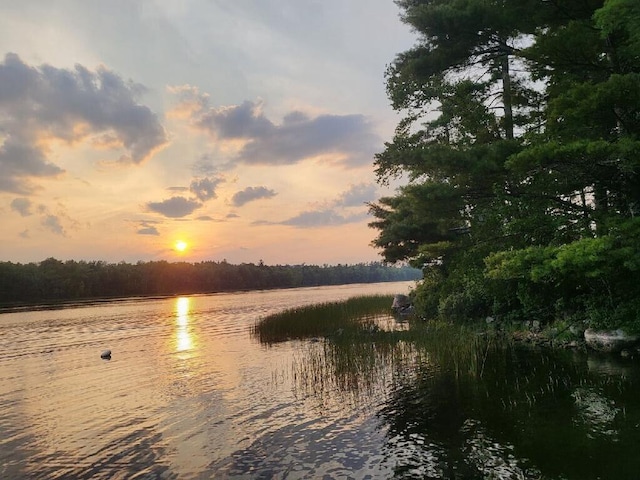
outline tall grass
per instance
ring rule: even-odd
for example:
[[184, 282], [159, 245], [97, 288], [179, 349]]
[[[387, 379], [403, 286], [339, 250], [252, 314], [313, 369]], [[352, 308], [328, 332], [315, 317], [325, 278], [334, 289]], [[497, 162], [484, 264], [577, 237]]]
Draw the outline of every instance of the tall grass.
[[478, 332], [468, 327], [442, 322], [427, 322], [413, 318], [408, 329], [394, 330], [381, 329], [376, 326], [391, 318], [392, 296], [379, 295], [353, 298], [346, 301], [326, 303], [291, 309], [263, 318], [254, 325], [253, 333], [262, 343], [269, 344], [290, 340], [315, 339], [324, 341], [309, 347], [301, 357], [296, 360], [294, 375], [298, 380], [315, 390], [330, 386], [330, 390], [368, 392], [378, 381], [380, 376], [404, 369], [409, 365], [426, 364], [435, 365], [438, 369], [451, 371], [456, 377], [465, 376], [483, 377], [486, 360], [491, 351], [503, 347], [503, 341], [483, 332]]
[[479, 334], [467, 328], [443, 323], [416, 323], [407, 331], [379, 331], [332, 337], [323, 342], [302, 344], [293, 366], [293, 376], [296, 382], [296, 388], [318, 398], [331, 399], [337, 392], [350, 398], [372, 399], [383, 389], [388, 388], [397, 380], [402, 381], [425, 372], [449, 375], [461, 382], [482, 378], [491, 368], [489, 358], [495, 360], [495, 352], [507, 346], [497, 338]]
[[354, 297], [342, 302], [331, 302], [290, 309], [260, 319], [253, 327], [253, 334], [263, 343], [269, 344], [296, 339], [303, 339], [338, 336], [352, 336], [365, 331], [371, 330], [374, 318], [379, 315], [390, 314], [393, 297], [388, 295]]
[[413, 328], [410, 337], [419, 350], [426, 352], [431, 360], [443, 368], [452, 370], [456, 376], [462, 375], [483, 376], [487, 358], [492, 350], [500, 349], [507, 345], [506, 339], [485, 332], [481, 332], [464, 325], [459, 325], [442, 322], [431, 322], [419, 328]]

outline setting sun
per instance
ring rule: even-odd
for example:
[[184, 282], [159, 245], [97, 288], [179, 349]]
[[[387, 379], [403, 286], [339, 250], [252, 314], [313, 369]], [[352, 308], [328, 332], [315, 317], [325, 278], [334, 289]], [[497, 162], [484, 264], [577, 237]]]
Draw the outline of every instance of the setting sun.
[[184, 241], [180, 240], [175, 242], [175, 250], [179, 252], [185, 252], [188, 246], [188, 244]]

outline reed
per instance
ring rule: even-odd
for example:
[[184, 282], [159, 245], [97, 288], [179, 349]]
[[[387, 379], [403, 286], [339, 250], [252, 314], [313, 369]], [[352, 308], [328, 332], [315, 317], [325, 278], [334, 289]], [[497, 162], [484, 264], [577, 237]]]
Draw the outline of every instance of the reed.
[[371, 331], [376, 316], [385, 314], [389, 315], [393, 297], [388, 295], [367, 296], [355, 297], [342, 302], [330, 302], [289, 309], [260, 319], [253, 327], [252, 333], [263, 343], [270, 344], [290, 340], [341, 336], [350, 337], [364, 332]]
[[480, 332], [468, 326], [443, 322], [427, 321], [414, 318], [398, 329], [379, 327], [393, 321], [391, 310], [392, 296], [380, 295], [354, 298], [341, 302], [319, 304], [287, 310], [261, 319], [253, 326], [253, 334], [263, 343], [268, 345], [283, 341], [311, 339], [318, 341], [303, 344], [294, 365], [293, 373], [299, 388], [310, 389], [317, 395], [322, 391], [333, 392], [337, 391], [369, 395], [380, 385], [381, 378], [413, 370], [421, 365], [430, 365], [441, 371], [450, 371], [456, 378], [483, 377], [491, 352], [505, 347], [505, 340], [484, 332]]
[[423, 371], [451, 374], [455, 378], [464, 382], [473, 378], [482, 378], [487, 368], [494, 368], [486, 359], [493, 358], [495, 364], [495, 350], [506, 347], [498, 340], [456, 325], [414, 323], [408, 331], [379, 331], [357, 335], [342, 335], [321, 343], [302, 344], [293, 367], [297, 388], [321, 398], [329, 398], [339, 392], [355, 397], [372, 398], [393, 378], [413, 377]]
[[417, 348], [427, 353], [432, 361], [444, 368], [453, 370], [457, 376], [465, 374], [481, 377], [483, 376], [487, 358], [491, 350], [499, 349], [505, 346], [505, 340], [494, 335], [479, 331], [464, 325], [459, 325], [442, 322], [431, 322], [421, 328], [412, 328], [410, 340], [414, 342]]

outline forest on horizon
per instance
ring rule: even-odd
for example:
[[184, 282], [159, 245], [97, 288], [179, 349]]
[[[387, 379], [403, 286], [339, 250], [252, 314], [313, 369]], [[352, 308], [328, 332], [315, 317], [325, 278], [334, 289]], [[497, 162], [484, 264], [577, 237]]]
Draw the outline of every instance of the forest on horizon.
[[205, 261], [196, 263], [159, 261], [139, 262], [133, 264], [122, 262], [115, 264], [102, 261], [65, 261], [49, 258], [40, 262], [24, 264], [0, 261], [0, 304], [5, 306], [84, 299], [181, 294], [188, 294], [330, 285], [416, 280], [421, 277], [421, 271], [409, 266], [388, 266], [379, 262], [361, 263], [350, 265], [266, 265], [261, 260], [258, 264], [246, 263], [236, 265], [223, 261]]

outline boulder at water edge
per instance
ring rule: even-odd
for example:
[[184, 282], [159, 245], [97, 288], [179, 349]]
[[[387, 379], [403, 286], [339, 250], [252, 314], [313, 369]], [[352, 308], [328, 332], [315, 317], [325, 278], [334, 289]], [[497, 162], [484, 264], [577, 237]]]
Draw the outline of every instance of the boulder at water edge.
[[392, 305], [392, 309], [397, 312], [401, 311], [410, 307], [411, 306], [411, 302], [408, 296], [400, 294], [395, 294]]
[[622, 350], [633, 346], [638, 343], [639, 339], [638, 335], [630, 335], [619, 329], [618, 330], [600, 331], [592, 329], [587, 329], [584, 333], [585, 341], [587, 345], [595, 350], [606, 352], [618, 352]]

